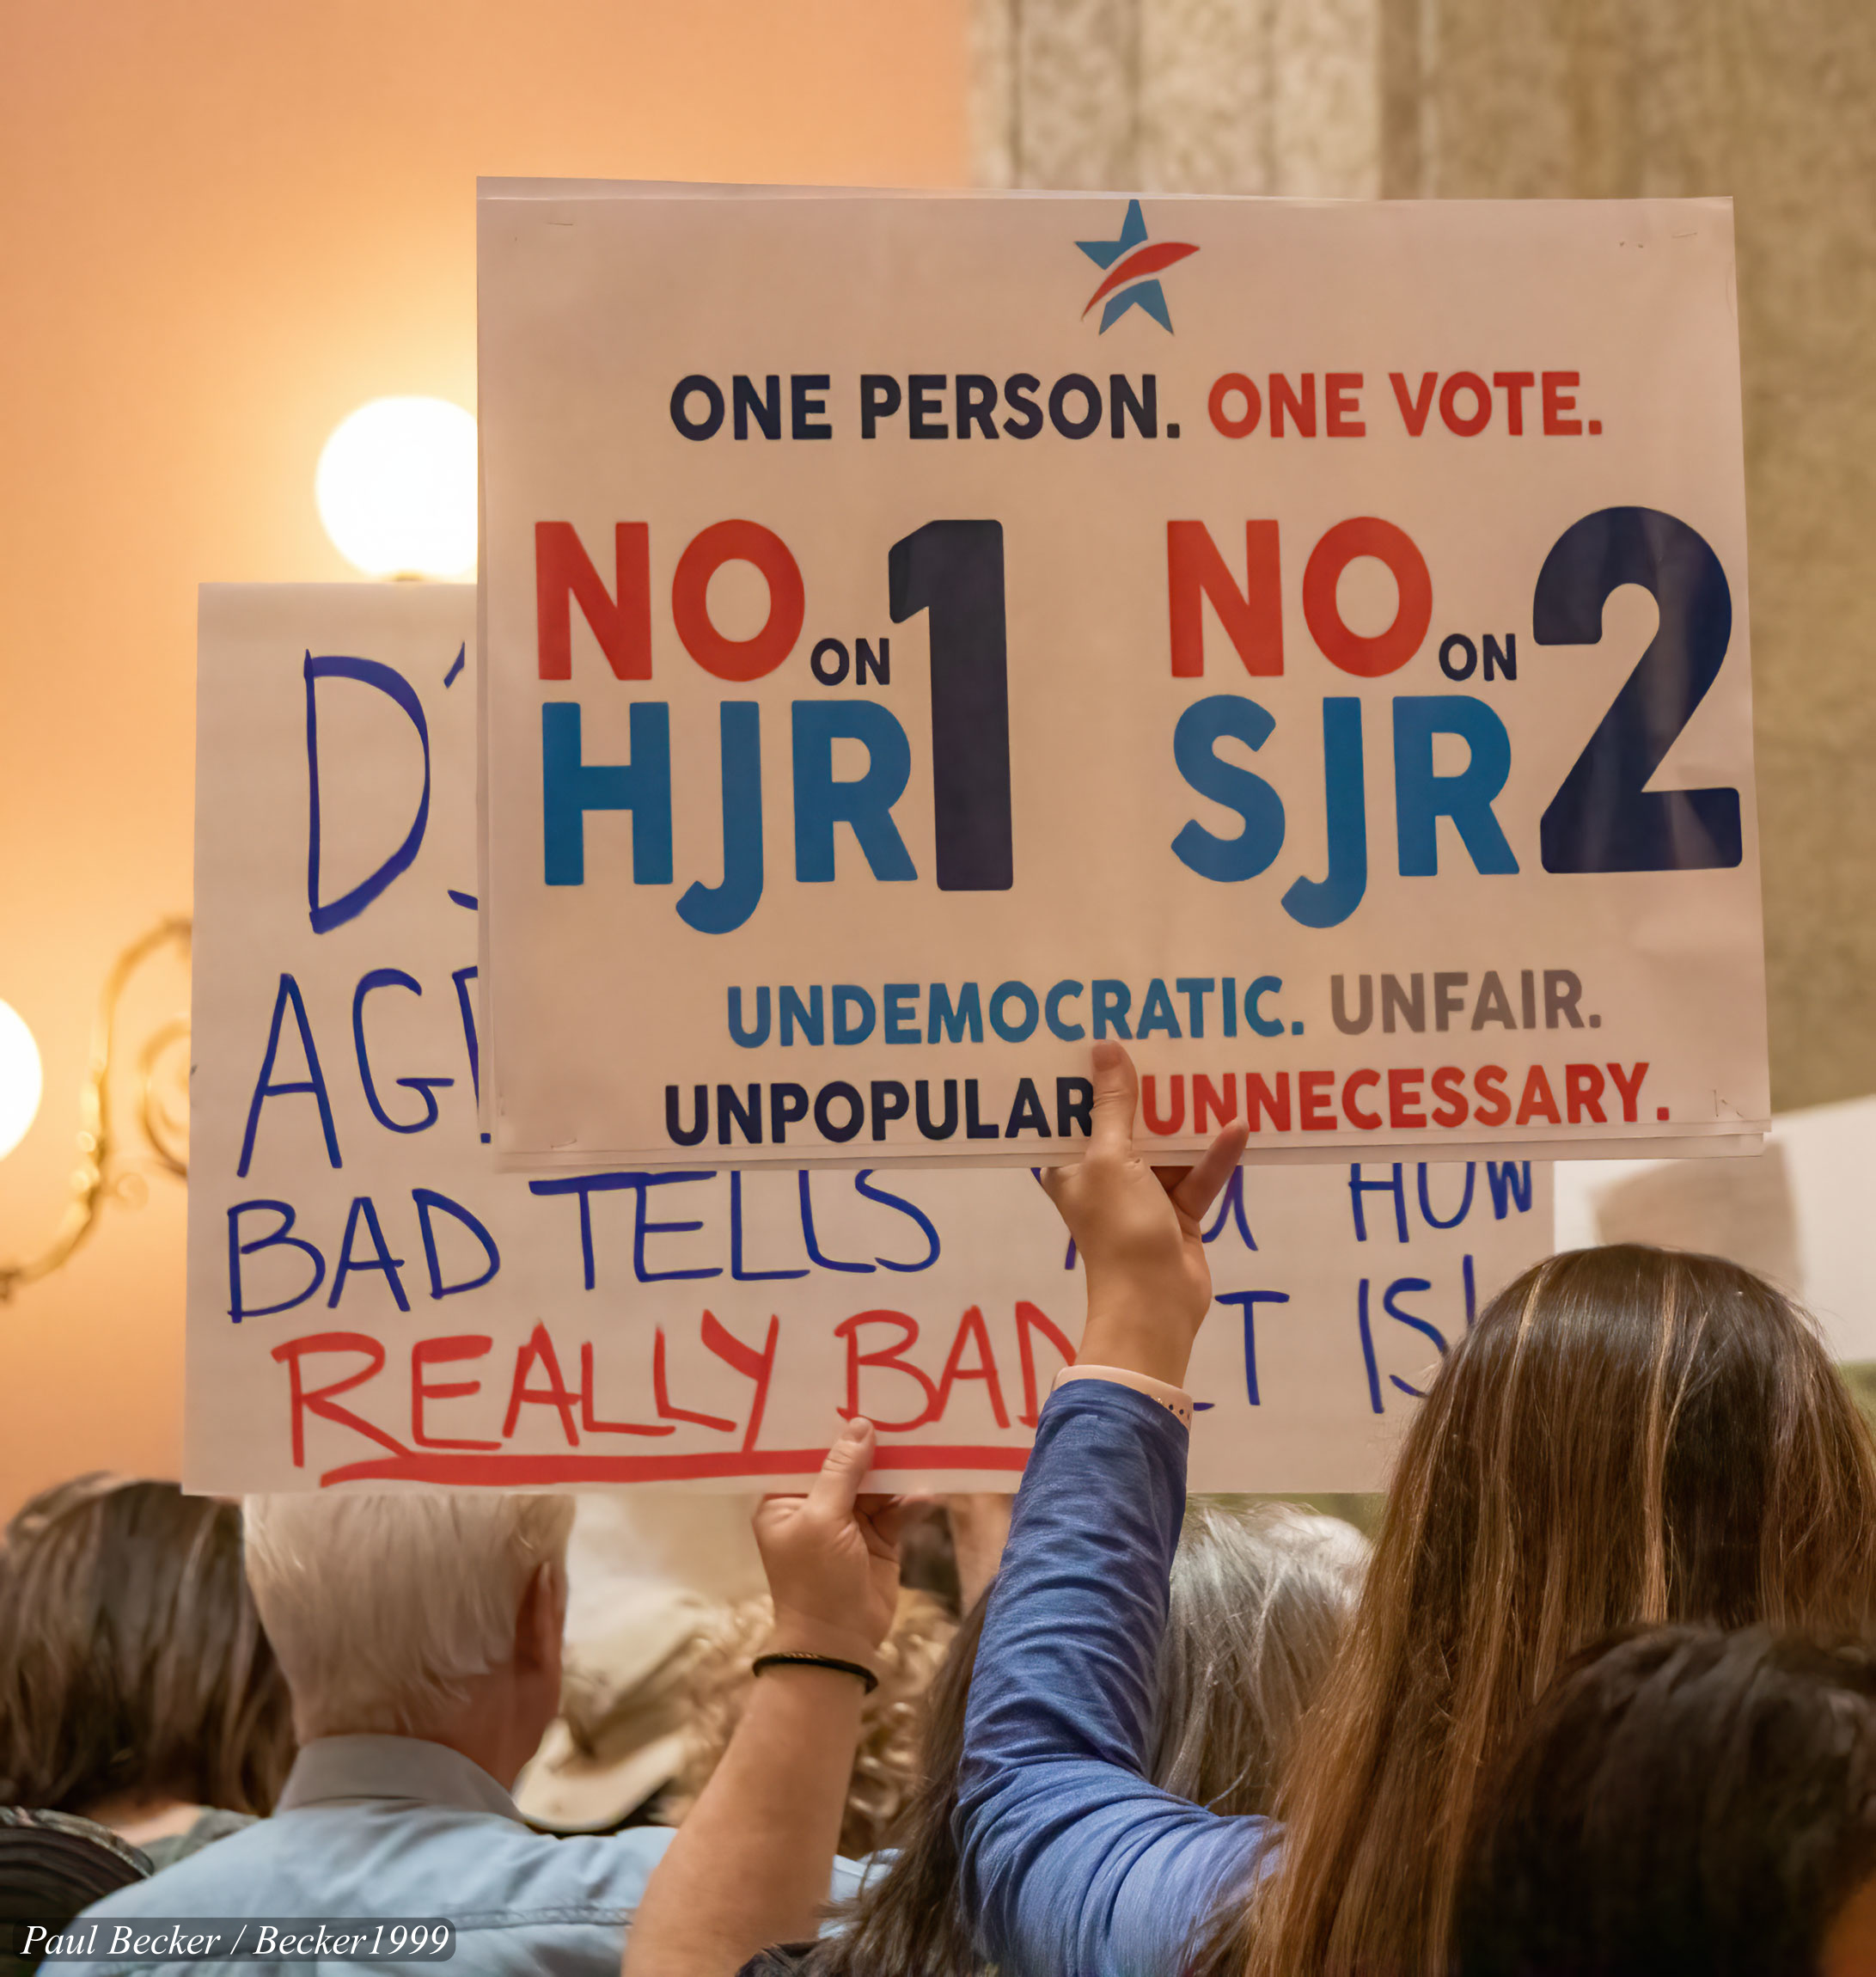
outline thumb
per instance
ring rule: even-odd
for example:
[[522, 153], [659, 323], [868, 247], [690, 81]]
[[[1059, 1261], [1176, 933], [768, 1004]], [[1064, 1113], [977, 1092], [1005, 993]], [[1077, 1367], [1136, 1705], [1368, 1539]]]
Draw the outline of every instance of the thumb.
[[808, 1506], [844, 1523], [852, 1518], [862, 1481], [872, 1460], [876, 1433], [871, 1421], [858, 1416], [847, 1423], [828, 1450], [819, 1473], [808, 1493]]
[[1131, 1155], [1138, 1090], [1137, 1074], [1127, 1052], [1109, 1039], [1093, 1045], [1094, 1086], [1090, 1151], [1122, 1159]]

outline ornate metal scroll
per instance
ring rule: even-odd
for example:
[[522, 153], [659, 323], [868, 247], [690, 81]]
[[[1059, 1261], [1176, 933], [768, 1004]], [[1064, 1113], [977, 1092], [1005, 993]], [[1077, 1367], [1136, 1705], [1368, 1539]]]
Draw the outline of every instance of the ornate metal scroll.
[[[148, 959], [172, 946], [186, 964], [190, 956], [192, 921], [187, 915], [165, 918], [122, 951], [105, 978], [95, 1019], [87, 1075], [80, 1093], [77, 1163], [71, 1178], [71, 1194], [63, 1216], [46, 1249], [20, 1262], [0, 1264], [0, 1304], [8, 1301], [17, 1288], [44, 1277], [62, 1266], [90, 1233], [107, 1201], [117, 1200], [134, 1207], [146, 1198], [147, 1188], [142, 1167], [128, 1164], [113, 1117], [111, 1079], [120, 1046], [120, 1006], [134, 975]], [[143, 1043], [135, 1059], [137, 1079], [133, 1117], [156, 1166], [180, 1178], [186, 1176], [188, 1152], [187, 1082], [189, 1024], [180, 1016], [160, 1025]]]

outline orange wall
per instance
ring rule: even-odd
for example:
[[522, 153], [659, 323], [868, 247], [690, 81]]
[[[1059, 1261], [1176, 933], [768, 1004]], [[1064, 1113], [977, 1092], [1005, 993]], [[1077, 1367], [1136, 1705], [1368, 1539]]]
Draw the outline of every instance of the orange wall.
[[[963, 181], [964, 0], [0, 0], [0, 988], [40, 1041], [47, 1091], [38, 1123], [0, 1169], [0, 1262], [39, 1246], [62, 1210], [92, 1002], [113, 953], [149, 922], [190, 904], [194, 585], [200, 580], [338, 579], [349, 574], [321, 534], [312, 500], [312, 468], [327, 433], [357, 403], [383, 394], [431, 393], [474, 407], [474, 180], [477, 173], [922, 185]], [[116, 1209], [67, 1269], [0, 1307], [0, 1515], [35, 1488], [88, 1467], [174, 1475], [180, 1461], [183, 1190], [159, 1176], [144, 1208]], [[154, 984], [176, 1001], [174, 972]]]

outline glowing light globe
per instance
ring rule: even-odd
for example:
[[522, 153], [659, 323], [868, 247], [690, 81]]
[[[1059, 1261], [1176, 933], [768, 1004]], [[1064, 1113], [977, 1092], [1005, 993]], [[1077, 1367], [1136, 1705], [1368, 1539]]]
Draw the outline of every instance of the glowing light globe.
[[477, 435], [474, 419], [458, 405], [434, 398], [410, 396], [375, 399], [351, 413], [332, 433], [321, 454], [315, 474], [315, 499], [323, 525], [340, 554], [357, 569], [372, 577], [457, 578], [473, 574], [477, 559], [478, 514]]
[[9, 1004], [0, 1001], [0, 1160], [15, 1148], [34, 1121], [40, 1105], [43, 1086], [41, 1061], [34, 1038], [26, 1023]]

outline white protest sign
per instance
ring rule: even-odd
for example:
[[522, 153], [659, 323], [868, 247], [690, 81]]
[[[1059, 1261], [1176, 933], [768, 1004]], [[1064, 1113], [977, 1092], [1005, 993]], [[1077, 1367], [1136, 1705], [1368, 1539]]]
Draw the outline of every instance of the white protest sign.
[[735, 195], [489, 181], [480, 210], [487, 927], [494, 1146], [518, 1164], [1016, 1161], [1058, 1157], [1086, 1129], [1088, 1039], [1129, 1037], [1146, 1080], [1146, 1123], [1173, 1150], [1246, 1117], [1256, 1159], [1750, 1149], [1768, 1113], [1731, 207], [1724, 201], [1366, 204], [1077, 196]]
[[1863, 1097], [1774, 1115], [1761, 1157], [1719, 1167], [1677, 1162], [1586, 1162], [1564, 1165], [1556, 1172], [1556, 1233], [1561, 1248], [1629, 1240], [1708, 1252], [1745, 1264], [1798, 1296], [1819, 1322], [1832, 1354], [1842, 1361], [1867, 1367], [1876, 1362], [1876, 1226], [1870, 1213], [1876, 1172], [1876, 1097]]
[[[1026, 1171], [780, 1172], [497, 1172], [476, 1125], [474, 591], [458, 586], [206, 587], [200, 626], [186, 1475], [197, 1490], [291, 1490], [322, 1484], [577, 1487], [643, 1483], [771, 1487], [811, 1473], [844, 1407], [877, 1417], [891, 1482], [1009, 1488], [1022, 1467], [1038, 1404], [1079, 1329], [1082, 1288], [1055, 1215]], [[1549, 1248], [1551, 1176], [1542, 1163], [1250, 1171], [1221, 1209], [1211, 1251], [1219, 1299], [1196, 1362], [1199, 1487], [1358, 1489], [1373, 1485], [1431, 1362], [1483, 1298]]]

